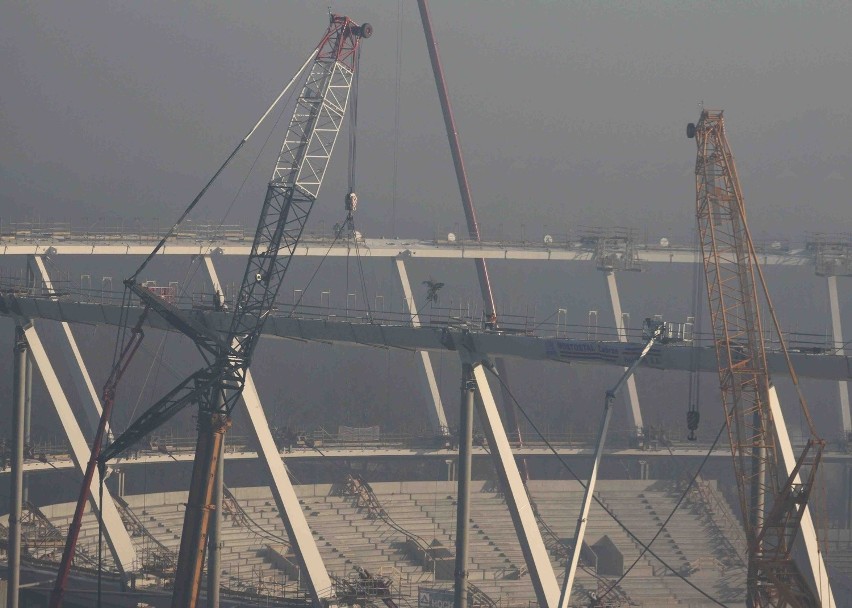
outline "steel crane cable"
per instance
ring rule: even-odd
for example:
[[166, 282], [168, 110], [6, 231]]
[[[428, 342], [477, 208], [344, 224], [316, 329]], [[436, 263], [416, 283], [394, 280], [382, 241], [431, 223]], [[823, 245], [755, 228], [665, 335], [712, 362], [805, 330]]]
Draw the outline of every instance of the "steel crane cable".
[[[595, 501], [632, 539], [666, 568], [688, 585], [714, 603], [725, 608], [729, 607], [690, 581], [677, 570], [666, 562], [650, 548], [650, 543], [645, 543], [636, 536], [597, 496], [592, 496]], [[575, 473], [562, 456], [546, 438], [521, 405], [509, 387], [490, 365], [483, 365], [495, 377], [524, 417], [548, 448], [556, 457], [560, 463], [579, 483], [585, 489], [586, 485], [580, 477]]]
[[129, 280], [134, 281], [147, 265], [165, 244], [168, 239], [173, 236], [177, 229], [236, 155], [291, 87], [298, 79], [317, 54], [319, 45], [311, 51], [305, 62], [249, 132], [243, 138], [179, 217], [175, 224], [171, 227], [145, 259]]
[[[171, 332], [165, 331], [152, 356], [152, 360], [147, 372], [146, 376], [130, 415], [130, 420], [134, 420], [136, 412], [146, 389], [155, 364], [158, 364], [154, 378], [154, 386], [158, 383], [160, 372], [163, 366], [163, 360], [165, 353], [165, 344]], [[180, 293], [176, 295], [178, 299], [184, 296], [192, 279], [200, 266], [193, 263], [195, 259], [190, 264], [184, 276], [183, 281], [179, 284], [183, 286]]]
[[[359, 63], [361, 49], [360, 44], [357, 49], [354, 64], [356, 66], [351, 87], [351, 108], [349, 116], [350, 121], [349, 138], [348, 189], [347, 197], [351, 197], [356, 191], [357, 132], [358, 106], [358, 86], [359, 80], [357, 67]], [[355, 208], [354, 203], [348, 212], [346, 222], [349, 228], [349, 235], [354, 244], [361, 287], [368, 318], [372, 323], [372, 313], [370, 309], [369, 298], [367, 291], [365, 277], [358, 239], [358, 233], [355, 228], [354, 216]], [[347, 248], [346, 265], [346, 287], [347, 309], [348, 311], [349, 279], [349, 248]]]
[[346, 227], [346, 220], [343, 223], [338, 225], [338, 228], [335, 232], [335, 236], [325, 253], [321, 258], [314, 271], [304, 288], [302, 290], [298, 299], [294, 304], [289, 316], [293, 317], [296, 309], [300, 304], [310, 286], [316, 277], [323, 264], [338, 241]]
[[701, 327], [703, 306], [699, 301], [703, 292], [702, 288], [703, 260], [699, 259], [700, 244], [698, 230], [695, 229], [693, 239], [694, 260], [692, 284], [692, 300], [691, 304], [693, 315], [693, 340], [690, 350], [690, 370], [688, 380], [688, 401], [687, 424], [689, 432], [687, 437], [691, 442], [697, 439], [695, 432], [698, 428], [700, 420], [700, 374], [697, 369], [697, 362], [699, 350], [695, 336], [695, 330]]
[[279, 113], [274, 123], [270, 129], [264, 142], [251, 164], [238, 189], [219, 223], [220, 229], [226, 220], [239, 197], [247, 181], [251, 175], [257, 163], [261, 156], [265, 151], [268, 144], [286, 110], [290, 105], [295, 89], [292, 89], [282, 105]]
[[[354, 243], [356, 255], [356, 260], [358, 268], [361, 287], [365, 304], [366, 313], [368, 318], [371, 323], [373, 322], [373, 317], [367, 290], [366, 282], [362, 259], [360, 253], [360, 249], [357, 236], [357, 232], [355, 229], [354, 218], [350, 218], [351, 226], [352, 239]], [[347, 294], [348, 292], [348, 251], [347, 253]]]
[[629, 573], [638, 563], [647, 552], [649, 547], [653, 544], [662, 533], [685, 499], [688, 493], [695, 483], [721, 437], [723, 432], [726, 428], [724, 421], [713, 442], [704, 458], [686, 486], [677, 502], [668, 516], [662, 523], [656, 533], [650, 540], [630, 566], [624, 572], [600, 597], [604, 597], [612, 591]]

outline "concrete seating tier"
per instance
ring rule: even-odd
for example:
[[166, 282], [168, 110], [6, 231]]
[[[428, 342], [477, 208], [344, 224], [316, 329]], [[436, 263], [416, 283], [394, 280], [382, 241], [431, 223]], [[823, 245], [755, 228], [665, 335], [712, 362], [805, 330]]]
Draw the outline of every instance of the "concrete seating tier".
[[[417, 603], [417, 587], [449, 586], [451, 581], [437, 580], [434, 572], [409, 554], [406, 544], [416, 537], [417, 544], [440, 543], [453, 555], [456, 530], [456, 488], [454, 482], [388, 482], [371, 484], [385, 514], [378, 517], [357, 505], [352, 497], [333, 496], [329, 485], [296, 487], [301, 507], [329, 573], [346, 579], [356, 567], [394, 578], [394, 590], [402, 594], [411, 606]], [[277, 588], [295, 592], [299, 584], [298, 566], [285, 541], [287, 535], [268, 487], [231, 489], [248, 519], [227, 517], [222, 528], [223, 583], [235, 588]], [[719, 539], [718, 504], [711, 510], [692, 500], [683, 504], [654, 543], [653, 551], [688, 580], [730, 606], [745, 604], [745, 569], [740, 560], [731, 558], [730, 543]], [[473, 482], [470, 521], [470, 579], [502, 606], [529, 606], [536, 598], [506, 503], [491, 483]], [[709, 606], [711, 602], [648, 554], [641, 556], [642, 547], [596, 503], [592, 506], [585, 540], [590, 546], [607, 535], [624, 557], [625, 568], [638, 559], [638, 564], [619, 585], [634, 603], [654, 607]], [[660, 481], [599, 481], [598, 497], [644, 543], [654, 536], [679, 499], [678, 491]], [[550, 543], [552, 534], [565, 541], [573, 536], [583, 490], [575, 481], [530, 481], [529, 489], [541, 518], [552, 532], [542, 533]], [[159, 542], [176, 553], [179, 547], [186, 491], [125, 497], [133, 512]], [[600, 586], [593, 570], [579, 570], [571, 602], [577, 605], [588, 604], [588, 596]], [[87, 514], [81, 534], [81, 543], [95, 556], [97, 545], [97, 521]], [[56, 526], [66, 531], [73, 505], [54, 505], [43, 509]], [[560, 585], [564, 576], [565, 560], [552, 553], [550, 561]], [[150, 540], [133, 538], [139, 549]]]

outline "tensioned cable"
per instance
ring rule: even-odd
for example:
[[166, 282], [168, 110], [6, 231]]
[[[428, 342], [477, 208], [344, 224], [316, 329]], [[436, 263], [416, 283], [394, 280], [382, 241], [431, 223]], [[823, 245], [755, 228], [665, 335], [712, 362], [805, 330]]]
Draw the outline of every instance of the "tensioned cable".
[[[158, 364], [154, 380], [156, 386], [162, 366], [163, 357], [165, 352], [165, 344], [171, 332], [163, 332], [162, 337], [152, 356], [152, 360], [141, 389], [131, 412], [129, 420], [133, 420], [136, 412], [143, 396], [155, 364]], [[192, 279], [200, 266], [191, 262], [181, 283], [182, 287], [180, 294], [176, 294], [178, 299], [184, 296]]]
[[[692, 283], [692, 296], [691, 309], [693, 313], [693, 329], [692, 344], [690, 350], [690, 370], [688, 378], [688, 427], [693, 411], [696, 418], [696, 428], [700, 422], [700, 380], [701, 376], [698, 370], [698, 359], [699, 347], [696, 338], [696, 330], [701, 330], [703, 306], [700, 301], [703, 290], [703, 282], [701, 278], [703, 274], [703, 259], [699, 257], [700, 252], [699, 233], [696, 228], [693, 239], [694, 261]], [[695, 438], [694, 430], [690, 430], [689, 440]]]
[[225, 212], [219, 224], [219, 228], [223, 225], [240, 195], [247, 181], [251, 175], [257, 163], [264, 152], [282, 117], [289, 106], [293, 95], [296, 92], [294, 88], [282, 105], [281, 109], [260, 150], [252, 162], [241, 184]]
[[[729, 608], [720, 601], [690, 581], [653, 551], [649, 546], [638, 538], [598, 497], [593, 495], [595, 501], [628, 535], [648, 553], [656, 559], [665, 567], [684, 582], [709, 600], [724, 608]], [[562, 456], [546, 438], [521, 405], [508, 386], [498, 374], [488, 366], [483, 366], [494, 375], [526, 420], [562, 465], [577, 481], [585, 489], [586, 485], [580, 477], [575, 473]]]
[[294, 304], [293, 309], [290, 314], [290, 318], [295, 314], [295, 310], [301, 302], [310, 286], [317, 275], [322, 265], [329, 255], [332, 249], [340, 238], [346, 227], [346, 222], [344, 221], [339, 227], [331, 244], [322, 257], [312, 275], [306, 285], [303, 289], [298, 299]]
[[[365, 275], [362, 260], [360, 253], [360, 249], [356, 235], [357, 233], [355, 229], [354, 218], [351, 221], [352, 237], [354, 242], [356, 254], [356, 259], [365, 306], [368, 318], [371, 323], [373, 322], [373, 317], [371, 308], [369, 295], [367, 289]], [[348, 268], [347, 270], [347, 281], [348, 279]]]
[[141, 272], [172, 236], [219, 176], [274, 108], [289, 89], [301, 75], [317, 54], [319, 47], [318, 45], [309, 55], [306, 61], [257, 122], [238, 144], [210, 179], [183, 212], [175, 223], [162, 238], [129, 280], [134, 281]]
[[[693, 475], [668, 517], [663, 521], [656, 533], [647, 544], [649, 548], [662, 533], [685, 499], [688, 493], [696, 481], [716, 446], [726, 427], [726, 423], [723, 423], [707, 453]], [[621, 582], [646, 554], [647, 550], [643, 549], [634, 561], [614, 583], [599, 597], [604, 597], [608, 594]]]

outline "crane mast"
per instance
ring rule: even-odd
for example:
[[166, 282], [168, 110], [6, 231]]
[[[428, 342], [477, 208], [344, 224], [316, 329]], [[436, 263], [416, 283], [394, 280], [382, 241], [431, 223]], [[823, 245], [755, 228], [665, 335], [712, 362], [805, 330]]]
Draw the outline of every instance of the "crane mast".
[[[696, 140], [696, 209], [713, 338], [717, 357], [722, 400], [732, 454], [739, 501], [748, 545], [748, 602], [753, 607], [815, 606], [820, 604], [791, 556], [794, 540], [800, 530], [822, 451], [823, 444], [813, 427], [803, 396], [799, 393], [801, 408], [810, 428], [810, 438], [794, 466], [783, 459], [787, 438], [786, 429], [778, 429], [774, 425], [784, 426], [779, 407], [774, 416], [770, 395], [774, 393], [767, 367], [759, 302], [759, 292], [765, 297], [776, 330], [778, 325], [758, 262], [748, 227], [742, 193], [733, 157], [726, 137], [723, 112], [704, 109], [698, 123], [688, 125], [688, 136]], [[779, 461], [787, 466], [779, 473]]]
[[[266, 193], [253, 243], [227, 335], [212, 332], [183, 311], [136, 282], [136, 275], [125, 281], [126, 287], [140, 298], [147, 308], [163, 317], [178, 330], [191, 338], [207, 364], [180, 383], [144, 413], [97, 458], [102, 467], [192, 402], [199, 406], [198, 437], [179, 553], [172, 604], [173, 608], [194, 608], [198, 602], [220, 447], [231, 422], [231, 414], [241, 396], [253, 353], [320, 189], [336, 141], [342, 125], [358, 63], [360, 39], [371, 36], [372, 28], [369, 24], [358, 25], [347, 17], [331, 14], [328, 29], [314, 53], [314, 61], [298, 99]], [[57, 593], [53, 607], [61, 604], [61, 593]]]

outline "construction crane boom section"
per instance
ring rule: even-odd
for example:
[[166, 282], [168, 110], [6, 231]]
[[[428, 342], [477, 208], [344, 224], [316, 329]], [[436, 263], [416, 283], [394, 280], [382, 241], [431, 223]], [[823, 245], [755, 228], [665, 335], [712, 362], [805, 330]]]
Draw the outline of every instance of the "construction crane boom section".
[[[703, 110], [699, 122], [688, 126], [688, 136], [695, 137], [698, 150], [696, 164], [696, 210], [713, 337], [717, 358], [720, 385], [740, 504], [749, 550], [748, 595], [752, 606], [817, 606], [816, 597], [791, 556], [793, 543], [799, 531], [821, 457], [823, 444], [810, 424], [811, 438], [790, 472], [777, 470], [781, 452], [770, 401], [771, 380], [768, 371], [759, 302], [764, 298], [777, 325], [747, 224], [743, 197], [733, 157], [726, 136], [722, 111]], [[808, 406], [800, 392], [800, 406], [810, 425]]]
[[[150, 408], [103, 452], [102, 460], [114, 458], [171, 418], [182, 408], [200, 397], [202, 410], [212, 411], [220, 409], [229, 415], [238, 402], [252, 354], [265, 321], [273, 307], [274, 301], [319, 191], [342, 123], [356, 66], [358, 43], [363, 29], [347, 18], [332, 15], [332, 22], [319, 46], [311, 69], [299, 97], [268, 187], [251, 251], [227, 336], [215, 333], [183, 311], [142, 286], [128, 280], [128, 287], [156, 312], [177, 329], [192, 339], [199, 349], [215, 355], [215, 362], [206, 370], [200, 370], [176, 387]], [[219, 381], [222, 390], [209, 390], [212, 383]], [[220, 396], [224, 398], [224, 406], [214, 405]]]
[[[313, 64], [300, 94], [266, 193], [257, 229], [228, 332], [224, 335], [211, 331], [196, 319], [137, 283], [138, 271], [124, 284], [152, 310], [195, 342], [207, 365], [179, 384], [135, 421], [130, 428], [100, 454], [101, 435], [97, 438], [90, 469], [97, 460], [102, 466], [168, 420], [190, 403], [198, 403], [198, 438], [178, 560], [172, 604], [174, 608], [194, 608], [198, 602], [217, 465], [225, 433], [230, 426], [230, 415], [241, 397], [252, 355], [320, 189], [346, 110], [359, 56], [359, 41], [373, 33], [370, 24], [357, 25], [347, 17], [332, 14], [326, 33], [313, 55]], [[58, 581], [57, 601], [53, 605], [61, 604], [61, 588]], [[310, 589], [318, 602], [320, 590]], [[81, 513], [74, 518], [78, 529]]]

